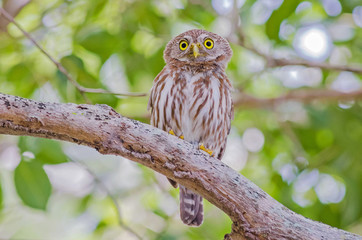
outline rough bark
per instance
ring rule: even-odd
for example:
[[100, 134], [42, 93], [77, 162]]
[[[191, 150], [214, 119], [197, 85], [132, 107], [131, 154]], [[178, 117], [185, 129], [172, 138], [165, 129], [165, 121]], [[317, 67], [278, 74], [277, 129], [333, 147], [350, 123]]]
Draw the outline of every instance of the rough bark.
[[190, 144], [149, 125], [121, 116], [110, 107], [105, 105], [85, 105], [50, 103], [45, 103], [8, 95], [0, 94], [0, 134], [23, 135], [67, 141], [95, 148], [102, 154], [110, 154], [122, 156], [146, 166], [164, 175], [197, 192], [213, 204], [229, 215], [233, 222], [232, 230], [230, 234], [225, 235], [225, 239], [318, 239], [361, 239], [360, 236], [308, 219], [291, 211], [275, 200], [243, 176], [221, 162], [196, 149]]

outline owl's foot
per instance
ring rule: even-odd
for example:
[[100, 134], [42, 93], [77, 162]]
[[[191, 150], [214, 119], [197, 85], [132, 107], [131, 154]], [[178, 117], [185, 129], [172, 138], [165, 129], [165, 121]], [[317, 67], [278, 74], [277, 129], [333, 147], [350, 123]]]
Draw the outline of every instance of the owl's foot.
[[207, 152], [211, 157], [213, 153], [213, 151], [212, 150], [205, 148], [205, 147], [202, 143], [199, 148], [204, 151]]
[[[173, 130], [171, 129], [169, 132], [169, 134], [176, 136]], [[184, 136], [182, 135], [178, 137], [183, 140], [184, 138]]]

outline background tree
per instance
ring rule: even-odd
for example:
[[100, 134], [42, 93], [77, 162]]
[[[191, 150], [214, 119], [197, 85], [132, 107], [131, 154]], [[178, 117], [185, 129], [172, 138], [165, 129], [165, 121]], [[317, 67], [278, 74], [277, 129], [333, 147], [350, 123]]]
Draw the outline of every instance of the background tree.
[[[163, 66], [162, 51], [170, 37], [189, 28], [203, 28], [224, 35], [232, 44], [234, 56], [227, 72], [237, 89], [235, 96], [237, 107], [225, 161], [290, 209], [312, 219], [343, 229], [361, 234], [361, 165], [362, 119], [360, 102], [353, 100], [361, 97], [361, 44], [362, 8], [357, 1], [211, 1], [152, 1], [32, 1], [19, 11], [28, 1], [4, 1], [3, 6], [10, 11], [19, 23], [45, 50], [65, 67], [56, 66], [17, 28], [2, 16], [0, 26], [8, 32], [0, 33], [0, 92], [50, 102], [99, 103], [108, 104], [126, 116], [148, 123], [147, 97], [133, 98], [121, 95], [86, 93], [99, 88], [117, 93], [148, 92], [155, 76]], [[177, 213], [176, 190], [170, 188], [165, 178], [127, 160], [97, 154], [91, 149], [61, 142], [25, 137], [0, 136], [0, 199], [1, 205], [0, 236], [7, 238], [49, 238], [57, 234], [65, 239], [112, 238], [136, 238], [132, 231], [148, 239], [219, 239], [230, 230], [230, 219], [211, 204], [206, 204], [205, 224], [200, 228], [188, 228], [180, 224]], [[122, 224], [125, 228], [119, 228], [117, 217], [122, 212]]]

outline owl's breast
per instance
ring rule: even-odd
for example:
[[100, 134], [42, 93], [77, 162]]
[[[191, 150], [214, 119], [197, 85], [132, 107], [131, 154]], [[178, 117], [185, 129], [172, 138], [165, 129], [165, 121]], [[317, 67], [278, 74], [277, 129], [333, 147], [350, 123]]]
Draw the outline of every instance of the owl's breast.
[[194, 74], [185, 72], [184, 75], [184, 79], [186, 83], [179, 94], [184, 97], [181, 119], [181, 129], [180, 129], [186, 140], [193, 142], [201, 142], [214, 141], [217, 134], [217, 127], [224, 127], [224, 119], [222, 116], [225, 110], [221, 109], [223, 103], [225, 106], [228, 96], [221, 96], [226, 94], [218, 78], [211, 72], [205, 72]]
[[[203, 74], [199, 74], [193, 75], [187, 72], [183, 74], [185, 83], [181, 89], [180, 94], [184, 99], [182, 108], [183, 110], [181, 116], [181, 131], [184, 136], [185, 140], [192, 142], [199, 142], [202, 135], [203, 130], [198, 127], [199, 123], [199, 118], [208, 107], [206, 102], [202, 105], [203, 100], [206, 96], [206, 89], [204, 89], [204, 86], [198, 86], [196, 83], [198, 80], [204, 77]], [[199, 111], [199, 113], [196, 112]]]
[[223, 72], [211, 71], [200, 72], [195, 74], [190, 71], [180, 71], [182, 70], [173, 71], [166, 69], [159, 74], [155, 80], [155, 83], [152, 89], [150, 99], [150, 105], [153, 109], [151, 119], [151, 124], [166, 131], [173, 130], [177, 136], [183, 135], [185, 140], [196, 144], [201, 143], [217, 152], [224, 146], [230, 125], [230, 121], [232, 114], [231, 87], [228, 83], [226, 76]]

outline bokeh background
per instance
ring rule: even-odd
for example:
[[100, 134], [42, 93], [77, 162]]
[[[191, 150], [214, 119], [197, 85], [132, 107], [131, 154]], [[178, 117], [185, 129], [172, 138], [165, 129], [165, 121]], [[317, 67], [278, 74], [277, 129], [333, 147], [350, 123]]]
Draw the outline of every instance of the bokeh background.
[[[78, 0], [4, 1], [0, 3], [8, 8], [24, 4], [24, 8], [13, 14], [17, 22], [52, 56], [62, 64], [76, 81], [85, 87], [98, 88], [120, 93], [129, 92], [149, 93], [154, 78], [165, 65], [162, 56], [165, 45], [173, 36], [193, 28], [202, 28], [219, 34], [229, 39], [234, 53], [227, 72], [235, 87], [235, 100], [247, 95], [247, 101], [240, 101], [235, 107], [235, 115], [224, 160], [230, 166], [244, 175], [285, 206], [306, 217], [362, 235], [362, 102], [322, 97], [332, 90], [349, 94], [362, 89], [361, 72], [312, 67], [321, 64], [362, 67], [362, 4], [360, 0], [211, 0], [100, 0], [96, 1]], [[178, 214], [178, 190], [172, 188], [164, 177], [140, 165], [119, 157], [101, 155], [92, 149], [68, 143], [28, 137], [4, 136], [0, 137], [0, 239], [220, 239], [230, 231], [231, 222], [225, 214], [207, 202], [205, 208], [205, 221], [201, 228], [189, 228], [180, 222]], [[43, 101], [108, 104], [125, 116], [149, 123], [149, 114], [146, 109], [148, 97], [133, 97], [88, 93], [82, 95], [74, 86], [38, 48], [13, 25], [0, 17], [0, 92]], [[272, 58], [303, 61], [307, 66], [285, 64], [277, 66]], [[257, 100], [296, 94], [300, 97], [282, 99], [275, 104], [265, 100], [262, 104], [255, 104]], [[309, 103], [309, 94], [314, 91], [320, 91], [321, 95]]]

